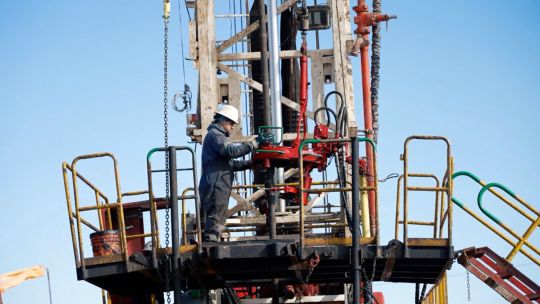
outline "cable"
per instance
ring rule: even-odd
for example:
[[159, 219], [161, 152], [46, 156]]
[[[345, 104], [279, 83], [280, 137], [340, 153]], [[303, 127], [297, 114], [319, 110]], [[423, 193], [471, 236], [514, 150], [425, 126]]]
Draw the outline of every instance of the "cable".
[[[182, 58], [181, 57], [182, 64], [182, 73], [184, 85], [184, 89], [182, 93], [176, 93], [173, 98], [172, 106], [175, 111], [182, 112], [191, 108], [192, 93], [188, 84], [186, 80], [186, 74], [185, 61], [186, 59], [184, 51], [184, 40], [182, 22], [182, 17], [180, 0], [178, 0], [178, 10], [180, 33], [181, 52]], [[176, 102], [179, 97], [183, 98], [182, 99], [184, 104], [183, 108], [176, 107]], [[189, 11], [187, 8], [187, 3], [185, 2], [186, 6], [186, 10], [189, 16]], [[191, 16], [190, 19], [191, 22]]]
[[332, 114], [334, 118], [334, 120], [337, 126], [337, 116], [335, 112], [331, 108], [325, 107], [319, 107], [314, 113], [314, 117], [315, 123], [318, 123], [317, 118], [317, 114], [321, 111], [323, 110], [326, 111], [327, 117], [327, 126], [331, 125], [330, 124], [330, 114]]
[[324, 103], [324, 107], [329, 108], [328, 104], [328, 100], [330, 96], [335, 95], [339, 96], [340, 101], [339, 104], [339, 108], [337, 101], [336, 104], [337, 115], [336, 120], [336, 132], [340, 134], [342, 136], [344, 133], [346, 125], [346, 107], [343, 96], [340, 92], [336, 91], [331, 91], [325, 96]]
[[192, 20], [187, 4], [187, 0], [184, 0], [186, 11], [190, 22]]
[[399, 176], [399, 174], [397, 173], [393, 173], [389, 174], [386, 178], [379, 180], [378, 181], [378, 182], [383, 183], [390, 179], [398, 178]]
[[[182, 70], [184, 83], [186, 83], [185, 64], [184, 46], [184, 42], [182, 26], [182, 18], [181, 9], [180, 0], [178, 0], [179, 16], [180, 34], [181, 49], [182, 59]], [[187, 10], [187, 5], [186, 8]]]

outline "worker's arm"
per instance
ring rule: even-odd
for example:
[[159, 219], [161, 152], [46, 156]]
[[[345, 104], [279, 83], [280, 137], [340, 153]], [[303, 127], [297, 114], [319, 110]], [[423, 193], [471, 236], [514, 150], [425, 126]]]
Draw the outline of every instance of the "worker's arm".
[[252, 165], [252, 161], [250, 160], [232, 160], [232, 163], [234, 171], [241, 171], [249, 169]]
[[216, 151], [223, 156], [231, 159], [239, 157], [247, 154], [253, 151], [253, 145], [249, 143], [231, 143], [227, 142], [225, 137], [217, 137], [215, 143], [214, 141]]

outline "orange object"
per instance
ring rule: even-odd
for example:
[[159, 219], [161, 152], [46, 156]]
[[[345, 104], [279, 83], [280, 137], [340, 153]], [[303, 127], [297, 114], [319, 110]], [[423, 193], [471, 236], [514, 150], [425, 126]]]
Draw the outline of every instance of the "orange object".
[[90, 235], [93, 253], [94, 257], [101, 256], [106, 256], [116, 254], [121, 254], [120, 242], [120, 238], [118, 230], [106, 230], [104, 231], [100, 231], [93, 233]]
[[18, 270], [4, 274], [0, 275], [0, 293], [4, 292], [8, 289], [16, 286], [27, 280], [43, 276], [46, 272], [46, 268], [40, 265], [36, 265], [31, 267]]
[[[364, 127], [367, 132], [366, 137], [373, 140], [372, 128], [373, 129], [372, 123], [371, 82], [369, 58], [369, 39], [370, 27], [382, 21], [385, 21], [396, 18], [388, 15], [369, 12], [368, 7], [364, 0], [358, 0], [358, 5], [353, 8], [357, 15], [353, 20], [357, 26], [355, 33], [362, 36], [362, 43], [360, 49], [363, 98], [364, 120]], [[369, 190], [368, 196], [370, 215], [370, 229], [372, 237], [377, 235], [377, 218], [378, 218], [375, 199], [375, 193]], [[366, 143], [366, 149], [368, 176], [373, 176], [374, 171], [373, 154], [373, 147], [368, 143]], [[373, 187], [375, 182], [372, 178], [368, 178], [368, 186]]]

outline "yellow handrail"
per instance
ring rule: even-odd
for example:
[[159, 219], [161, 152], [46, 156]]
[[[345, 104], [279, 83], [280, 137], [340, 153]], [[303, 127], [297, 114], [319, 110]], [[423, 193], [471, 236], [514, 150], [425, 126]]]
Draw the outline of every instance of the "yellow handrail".
[[[399, 224], [404, 224], [403, 220], [400, 220], [400, 212], [399, 214], [400, 206], [400, 201], [401, 183], [403, 179], [404, 175], [400, 175], [397, 182], [396, 203], [395, 239], [398, 239], [399, 233]], [[435, 210], [434, 221], [428, 223], [416, 221], [408, 221], [408, 224], [419, 225], [426, 225], [434, 227], [433, 237], [436, 238], [437, 232], [437, 226], [438, 222], [437, 221], [438, 217], [439, 205], [439, 196], [442, 196], [439, 191], [436, 191], [435, 196]], [[430, 178], [434, 179], [436, 185], [435, 188], [439, 188], [440, 184], [439, 180], [436, 176], [432, 174], [418, 173], [408, 173], [409, 177], [417, 177]]]
[[[108, 222], [108, 227], [112, 227], [112, 221], [110, 209], [114, 208], [117, 209], [117, 216], [121, 245], [121, 252], [124, 262], [128, 264], [127, 245], [124, 217], [122, 205], [118, 167], [116, 158], [110, 153], [95, 153], [76, 157], [69, 166], [65, 161], [62, 165], [66, 198], [74, 251], [77, 267], [83, 267], [83, 277], [85, 274], [84, 245], [82, 233], [82, 224], [87, 226], [96, 231], [96, 227], [82, 217], [81, 212], [94, 210], [98, 211], [99, 230], [105, 230], [106, 225], [103, 222], [103, 214], [99, 211], [105, 209]], [[116, 203], [109, 203], [109, 199], [100, 190], [77, 171], [76, 166], [79, 161], [85, 159], [100, 158], [103, 157], [110, 157], [113, 161], [117, 198]], [[95, 192], [95, 206], [80, 206], [78, 183], [79, 180]], [[68, 171], [71, 171], [75, 209], [74, 213], [71, 203], [70, 190], [68, 180]], [[100, 198], [104, 200], [105, 205], [101, 203]], [[76, 218], [76, 228], [75, 230], [74, 218]]]
[[443, 276], [439, 282], [430, 289], [430, 290], [425, 297], [421, 300], [421, 304], [447, 304], [448, 302], [448, 296], [447, 277], [447, 273], [445, 272]]
[[[451, 177], [453, 170], [453, 158], [451, 154], [451, 145], [447, 138], [439, 136], [412, 135], [405, 140], [404, 147], [404, 152], [400, 159], [403, 161], [403, 185], [404, 183], [403, 192], [403, 241], [406, 246], [408, 242], [408, 226], [410, 222], [408, 219], [408, 191], [433, 191], [437, 194], [441, 193], [441, 207], [444, 201], [443, 198], [445, 194], [449, 203], [451, 199], [453, 188], [453, 183], [451, 179], [449, 179], [448, 183], [443, 183], [443, 187], [438, 186], [434, 187], [410, 187], [408, 184], [408, 178], [414, 175], [408, 172], [408, 145], [411, 141], [416, 140], [443, 141], [446, 146], [446, 175]], [[450, 202], [445, 213], [441, 212], [441, 223], [443, 223], [446, 214], [448, 221], [448, 244], [452, 245], [452, 205]], [[435, 207], [435, 218], [433, 223], [434, 227], [434, 238], [437, 238], [436, 231], [438, 206]], [[399, 225], [399, 219], [396, 215], [396, 225]], [[440, 225], [440, 238], [442, 235], [442, 225]]]

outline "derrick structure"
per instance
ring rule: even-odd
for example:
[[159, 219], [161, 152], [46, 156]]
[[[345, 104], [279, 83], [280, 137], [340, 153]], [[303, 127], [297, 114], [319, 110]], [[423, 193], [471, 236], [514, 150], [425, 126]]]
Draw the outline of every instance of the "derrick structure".
[[[246, 8], [241, 18], [245, 18], [244, 26], [231, 35], [218, 40], [216, 24], [228, 18], [239, 18], [238, 15], [215, 14], [215, 4], [213, 0], [194, 2], [195, 17], [190, 23], [190, 54], [199, 73], [199, 90], [196, 119], [189, 118], [195, 124], [188, 126], [187, 132], [191, 139], [201, 143], [207, 128], [220, 104], [230, 104], [240, 109], [241, 115], [245, 117], [244, 123], [233, 131], [230, 141], [246, 141], [258, 133], [260, 127], [272, 125], [272, 117], [281, 116], [283, 123], [277, 127], [283, 128], [283, 134], [275, 134], [287, 143], [299, 137], [296, 128], [300, 117], [305, 114], [309, 121], [303, 121], [300, 127], [306, 130], [314, 121], [316, 111], [325, 105], [325, 90], [340, 92], [342, 98], [331, 103], [341, 102], [346, 114], [339, 116], [343, 125], [342, 136], [357, 135], [358, 125], [356, 120], [351, 61], [349, 55], [352, 49], [353, 37], [349, 21], [350, 13], [348, 1], [330, 1], [326, 7], [331, 8], [328, 23], [332, 25], [327, 31], [332, 35], [322, 43], [320, 48], [308, 50], [306, 54], [309, 61], [309, 89], [311, 93], [310, 102], [305, 104], [303, 114], [300, 99], [299, 75], [300, 71], [298, 62], [302, 55], [301, 50], [296, 48], [297, 16], [297, 1], [285, 1], [276, 8], [277, 14], [282, 15], [281, 24], [281, 48], [278, 52], [279, 63], [273, 63], [268, 60], [270, 51], [262, 44], [263, 38], [268, 36], [266, 26], [261, 27], [261, 14], [259, 1], [237, 1], [238, 5]], [[264, 59], [268, 62], [267, 66], [278, 67], [281, 62], [281, 70], [275, 68], [274, 74], [282, 75], [282, 82], [277, 84], [282, 90], [270, 88], [270, 80], [265, 75]], [[257, 191], [250, 196], [244, 197], [234, 194], [237, 205], [230, 210], [238, 211], [260, 198], [262, 191]], [[278, 176], [276, 183], [287, 182], [287, 178], [298, 179], [297, 164], [277, 171]], [[261, 184], [265, 182], [264, 174], [256, 170], [253, 182], [245, 180], [246, 184]], [[318, 121], [326, 122], [325, 111], [319, 111], [317, 115]], [[272, 104], [276, 100], [281, 102], [281, 113], [275, 113], [276, 109]], [[331, 132], [336, 132], [336, 122], [331, 120], [328, 124]], [[277, 98], [270, 98], [268, 91], [284, 93]], [[347, 183], [351, 183], [350, 174], [352, 167], [347, 165]], [[283, 201], [277, 207], [279, 211], [285, 212]], [[313, 138], [313, 131], [308, 133], [305, 138]], [[262, 14], [264, 19], [269, 19]], [[283, 47], [289, 41], [288, 45]]]

